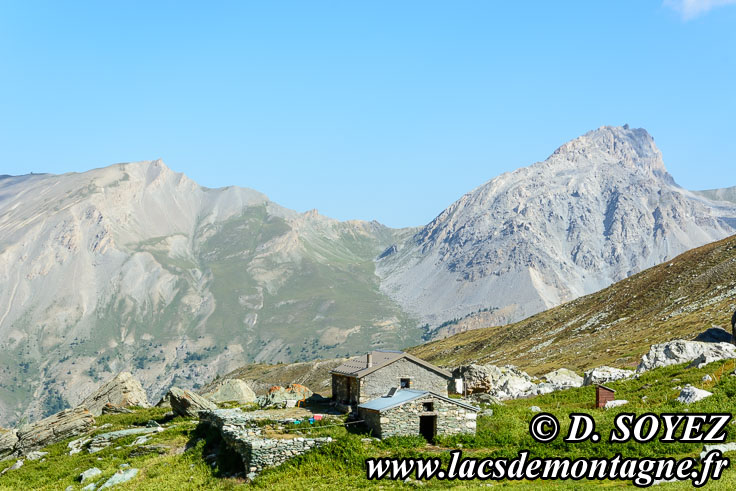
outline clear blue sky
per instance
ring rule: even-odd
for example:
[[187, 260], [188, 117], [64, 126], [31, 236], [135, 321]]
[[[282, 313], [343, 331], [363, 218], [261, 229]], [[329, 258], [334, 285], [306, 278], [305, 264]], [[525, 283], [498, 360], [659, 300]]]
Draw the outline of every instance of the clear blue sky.
[[690, 10], [675, 9], [679, 1], [567, 1], [563, 2], [417, 1], [326, 2], [281, 0], [270, 2], [0, 2], [0, 174], [81, 171], [118, 162], [163, 158], [170, 167], [209, 187], [237, 185], [255, 188], [282, 205], [302, 211], [312, 208], [335, 218], [375, 219], [392, 226], [423, 225], [464, 193], [499, 174], [546, 158], [560, 144], [602, 124], [627, 124], [648, 129], [663, 152], [668, 169], [682, 186], [696, 189], [736, 185], [736, 5], [706, 7], [734, 0], [689, 0]]

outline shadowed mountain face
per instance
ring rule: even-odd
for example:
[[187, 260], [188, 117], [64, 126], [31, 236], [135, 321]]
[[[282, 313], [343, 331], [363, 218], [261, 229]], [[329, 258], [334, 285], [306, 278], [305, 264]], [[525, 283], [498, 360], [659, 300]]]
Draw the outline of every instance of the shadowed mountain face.
[[726, 191], [692, 193], [677, 186], [668, 174], [652, 138], [643, 130], [603, 127], [565, 144], [544, 162], [500, 176], [470, 192], [421, 229], [392, 230], [375, 222], [338, 222], [313, 212], [299, 213], [278, 206], [256, 191], [234, 187], [207, 190], [158, 161], [116, 165], [79, 174], [0, 177], [0, 424], [50, 413], [83, 400], [101, 381], [122, 370], [132, 370], [154, 400], [172, 384], [193, 387], [249, 362], [275, 362], [346, 356], [378, 348], [400, 348], [455, 331], [440, 323], [483, 309], [483, 325], [505, 324], [596, 290], [692, 248], [734, 233], [736, 208]]
[[404, 309], [432, 325], [484, 309], [490, 322], [501, 324], [518, 320], [563, 302], [597, 290], [687, 250], [730, 235], [736, 228], [736, 206], [726, 201], [713, 202], [709, 199], [728, 195], [725, 191], [695, 194], [678, 186], [667, 172], [653, 139], [645, 130], [603, 126], [559, 147], [546, 161], [499, 176], [462, 197], [407, 241], [392, 246], [377, 262], [383, 290], [398, 301]]
[[393, 301], [380, 292], [372, 259], [403, 234], [376, 223], [335, 221], [312, 212], [301, 214], [280, 207], [255, 191], [240, 188], [206, 189], [158, 161], [117, 165], [80, 174], [23, 176], [0, 179], [0, 416], [2, 424], [26, 415], [39, 416], [81, 401], [100, 381], [123, 369], [132, 369], [154, 399], [173, 383], [192, 387], [249, 361], [283, 361], [352, 354], [370, 346], [394, 347], [419, 342], [421, 333]]

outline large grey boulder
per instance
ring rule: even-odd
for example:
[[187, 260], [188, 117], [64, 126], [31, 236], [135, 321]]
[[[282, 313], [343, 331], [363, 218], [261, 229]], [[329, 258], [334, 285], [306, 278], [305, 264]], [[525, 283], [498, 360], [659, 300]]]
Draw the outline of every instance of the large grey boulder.
[[17, 431], [14, 429], [0, 429], [0, 459], [1, 459], [14, 453], [16, 445], [18, 441]]
[[291, 384], [285, 387], [277, 386], [271, 387], [266, 395], [261, 397], [257, 401], [261, 407], [267, 407], [274, 406], [283, 407], [281, 406], [291, 407], [295, 406], [297, 402], [304, 401], [312, 396], [313, 392], [306, 386], [299, 384]]
[[712, 393], [692, 386], [688, 385], [682, 389], [679, 396], [677, 400], [682, 403], [689, 404], [699, 401], [708, 397], [712, 395]]
[[732, 358], [736, 358], [736, 348], [733, 344], [724, 342], [718, 343], [710, 343], [695, 341], [675, 340], [669, 342], [652, 345], [649, 352], [643, 357], [637, 369], [638, 373], [666, 366], [690, 362], [698, 359], [700, 365], [720, 360]]
[[136, 468], [127, 468], [129, 469], [120, 470], [108, 479], [99, 489], [109, 488], [129, 481], [136, 477], [140, 470]]
[[573, 371], [565, 368], [561, 368], [546, 374], [542, 377], [546, 382], [559, 389], [575, 387], [581, 387], [583, 384], [584, 378]]
[[631, 370], [619, 369], [607, 366], [602, 366], [587, 371], [584, 375], [583, 385], [586, 386], [600, 384], [604, 384], [608, 382], [630, 378], [634, 376], [635, 372]]
[[457, 367], [453, 372], [453, 379], [463, 379], [466, 392], [470, 395], [475, 394], [488, 394], [496, 400], [506, 400], [535, 395], [542, 392], [539, 387], [528, 374], [511, 365], [500, 367], [493, 365], [482, 365], [473, 364]]
[[214, 410], [218, 408], [213, 402], [193, 392], [175, 387], [172, 387], [167, 394], [168, 399], [173, 411], [177, 414], [187, 417], [198, 417], [199, 411], [208, 410]]
[[222, 379], [215, 382], [202, 391], [200, 394], [217, 403], [228, 402], [236, 402], [240, 404], [245, 404], [255, 402], [257, 396], [247, 383], [239, 379]]
[[131, 373], [127, 372], [121, 372], [113, 378], [100, 387], [93, 393], [83, 400], [80, 406], [86, 407], [95, 416], [101, 415], [106, 405], [122, 408], [135, 406], [146, 407], [150, 407], [145, 391], [139, 381], [133, 377]]
[[18, 441], [16, 445], [16, 451], [21, 454], [25, 454], [29, 452], [80, 434], [88, 432], [95, 423], [94, 417], [86, 408], [79, 407], [72, 409], [64, 410], [40, 421], [20, 427], [17, 431]]

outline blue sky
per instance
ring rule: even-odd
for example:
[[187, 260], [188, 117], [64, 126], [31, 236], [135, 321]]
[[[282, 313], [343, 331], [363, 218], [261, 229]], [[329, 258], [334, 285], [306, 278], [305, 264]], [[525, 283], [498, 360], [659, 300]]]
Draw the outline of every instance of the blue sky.
[[653, 135], [673, 176], [685, 187], [698, 189], [736, 185], [736, 6], [732, 0], [509, 2], [466, 1], [312, 2], [282, 0], [277, 2], [0, 2], [0, 174], [81, 171], [118, 162], [159, 158], [207, 187], [238, 185], [258, 189], [280, 204], [302, 211], [312, 208], [335, 218], [375, 219], [392, 226], [422, 225], [466, 192], [501, 173], [545, 159], [559, 144], [604, 124], [643, 126]]

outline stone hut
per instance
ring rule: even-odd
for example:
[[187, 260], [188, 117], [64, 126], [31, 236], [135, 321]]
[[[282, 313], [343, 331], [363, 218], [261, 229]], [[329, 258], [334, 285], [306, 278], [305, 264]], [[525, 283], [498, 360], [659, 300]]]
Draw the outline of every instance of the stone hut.
[[380, 438], [395, 436], [423, 435], [430, 443], [439, 435], [449, 435], [463, 433], [475, 433], [478, 408], [456, 399], [452, 399], [432, 392], [408, 389], [391, 390], [387, 395], [369, 401], [358, 406], [358, 417], [364, 421], [364, 425], [372, 431], [373, 436]]
[[349, 360], [332, 370], [332, 396], [338, 408], [345, 410], [355, 409], [359, 404], [384, 395], [391, 389], [411, 389], [429, 391], [446, 397], [448, 393], [448, 386], [453, 374], [412, 355], [400, 351], [377, 350]]

